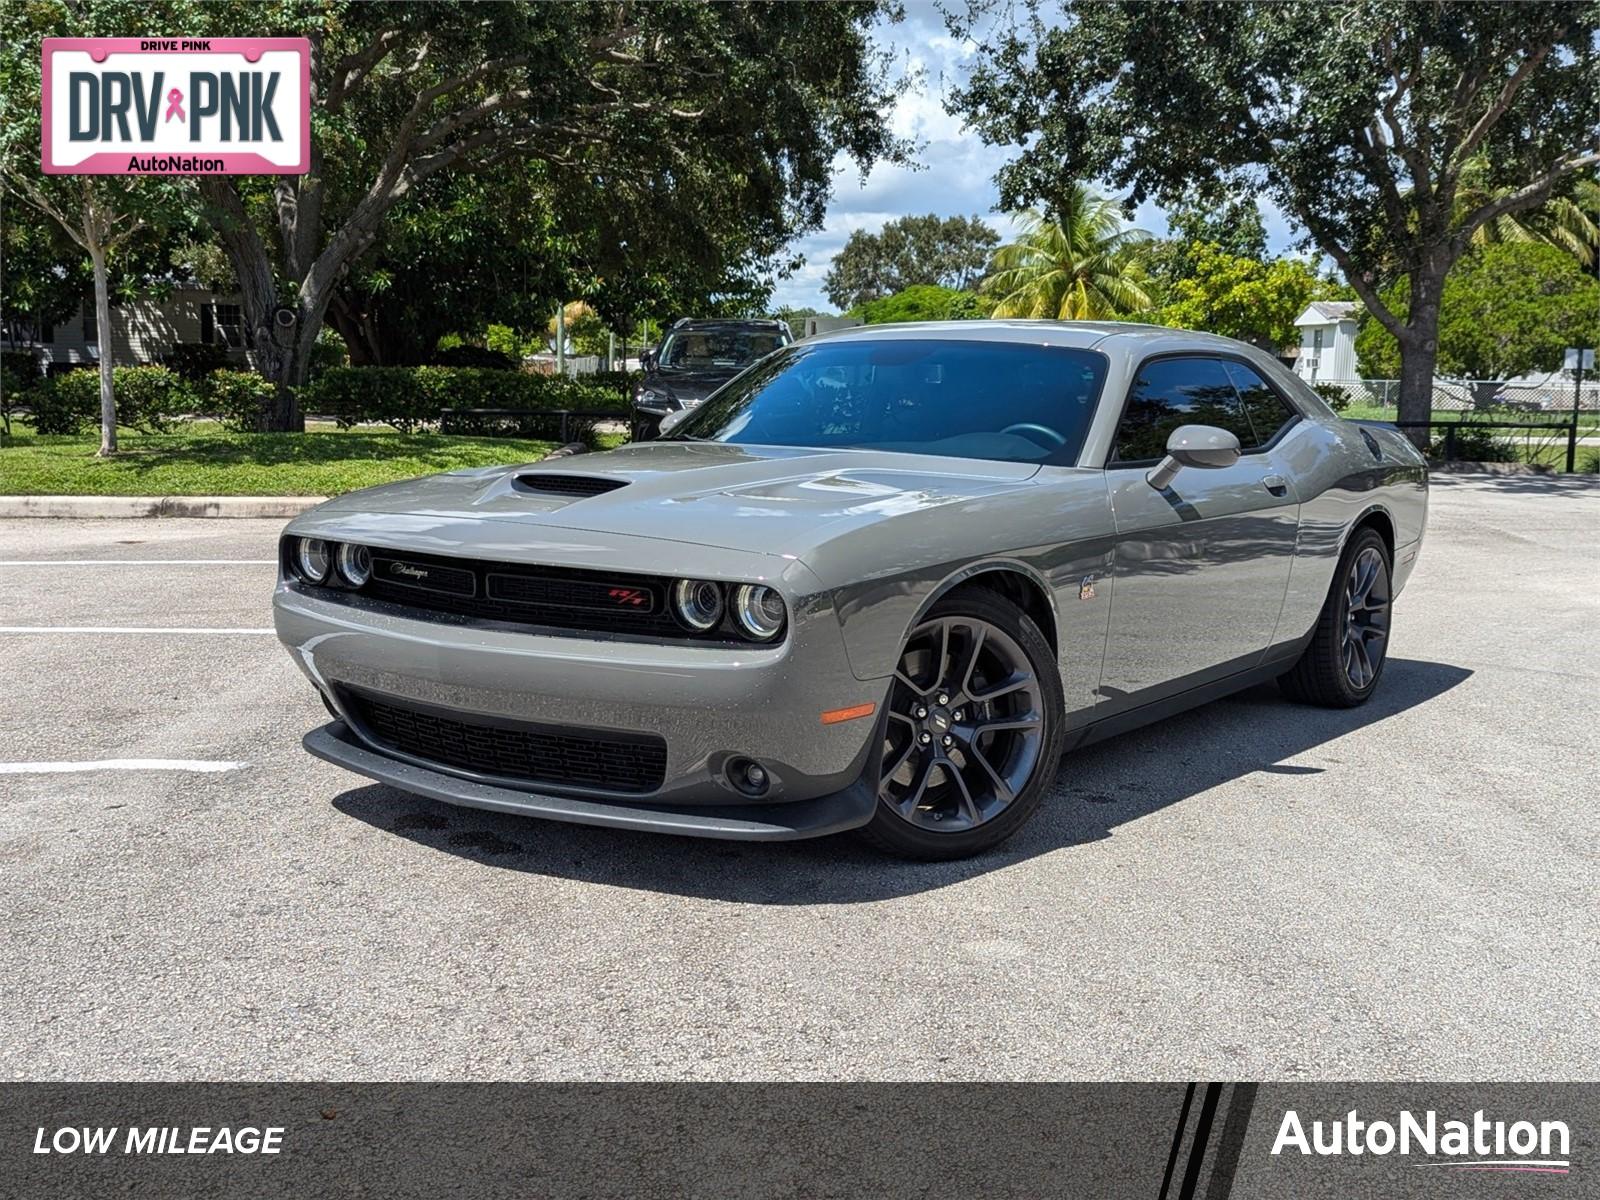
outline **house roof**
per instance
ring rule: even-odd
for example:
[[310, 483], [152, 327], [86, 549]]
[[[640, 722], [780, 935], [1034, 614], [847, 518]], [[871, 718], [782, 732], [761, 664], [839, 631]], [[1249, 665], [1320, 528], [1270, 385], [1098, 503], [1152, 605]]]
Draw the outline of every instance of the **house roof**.
[[1331, 324], [1346, 320], [1355, 320], [1361, 308], [1360, 302], [1346, 301], [1315, 301], [1310, 303], [1295, 322], [1295, 326], [1303, 326]]

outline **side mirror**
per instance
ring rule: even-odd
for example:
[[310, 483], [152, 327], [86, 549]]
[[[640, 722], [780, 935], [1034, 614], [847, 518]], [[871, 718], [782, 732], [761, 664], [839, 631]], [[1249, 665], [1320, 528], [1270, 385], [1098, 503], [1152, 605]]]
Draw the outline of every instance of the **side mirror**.
[[685, 408], [672, 411], [663, 416], [659, 424], [659, 435], [664, 436], [688, 417], [693, 410]]
[[642, 369], [647, 370], [653, 370], [657, 364], [657, 355], [655, 350], [647, 348], [641, 351], [640, 356], [640, 364]]
[[1172, 432], [1167, 443], [1167, 455], [1146, 477], [1148, 483], [1159, 491], [1168, 487], [1181, 468], [1224, 468], [1234, 465], [1240, 457], [1240, 444], [1235, 434], [1219, 428], [1201, 425], [1183, 425]]

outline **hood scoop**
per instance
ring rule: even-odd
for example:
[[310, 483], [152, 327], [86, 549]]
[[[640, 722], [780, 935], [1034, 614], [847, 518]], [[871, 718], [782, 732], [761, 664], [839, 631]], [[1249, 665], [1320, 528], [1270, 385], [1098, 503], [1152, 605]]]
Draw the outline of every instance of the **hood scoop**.
[[605, 477], [580, 475], [561, 472], [527, 472], [515, 476], [512, 481], [513, 487], [520, 492], [534, 494], [559, 496], [571, 499], [590, 497], [607, 493], [626, 486], [628, 481]]

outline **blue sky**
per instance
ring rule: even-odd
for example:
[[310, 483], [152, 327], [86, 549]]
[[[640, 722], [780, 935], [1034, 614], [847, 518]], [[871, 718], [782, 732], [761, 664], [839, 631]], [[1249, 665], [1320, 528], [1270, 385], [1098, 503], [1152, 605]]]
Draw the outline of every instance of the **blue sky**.
[[[918, 81], [900, 98], [890, 119], [895, 132], [918, 143], [913, 158], [921, 167], [876, 165], [864, 180], [848, 158], [841, 158], [824, 228], [797, 243], [806, 263], [793, 275], [778, 282], [773, 295], [773, 306], [831, 308], [821, 288], [831, 259], [855, 229], [875, 231], [889, 221], [908, 214], [980, 215], [1006, 235], [1011, 229], [1003, 216], [993, 211], [998, 198], [993, 176], [1011, 155], [1007, 148], [987, 146], [944, 109], [944, 97], [964, 79], [975, 49], [950, 37], [941, 15], [928, 0], [909, 0], [904, 22], [879, 26], [878, 44], [893, 50], [898, 71], [918, 76]], [[1286, 253], [1295, 233], [1274, 206], [1261, 204], [1270, 252]], [[1134, 223], [1159, 237], [1166, 232], [1166, 219], [1159, 207], [1148, 202], [1136, 212]]]

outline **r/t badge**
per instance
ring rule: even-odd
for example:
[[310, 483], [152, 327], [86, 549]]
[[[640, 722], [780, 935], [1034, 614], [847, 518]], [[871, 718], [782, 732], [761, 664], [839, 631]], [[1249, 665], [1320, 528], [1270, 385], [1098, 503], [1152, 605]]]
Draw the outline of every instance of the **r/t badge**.
[[1086, 601], [1095, 599], [1096, 595], [1095, 582], [1095, 576], [1091, 574], [1084, 577], [1081, 581], [1079, 595], [1080, 600]]

